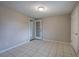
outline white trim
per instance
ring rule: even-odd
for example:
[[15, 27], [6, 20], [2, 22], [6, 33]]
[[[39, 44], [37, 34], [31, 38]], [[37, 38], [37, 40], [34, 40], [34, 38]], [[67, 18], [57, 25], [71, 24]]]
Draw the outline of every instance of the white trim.
[[71, 46], [70, 42], [66, 42], [62, 41], [53, 40], [43, 39], [45, 41], [57, 42], [63, 43], [66, 44], [70, 44]]
[[0, 54], [4, 52], [8, 51], [12, 49], [22, 45], [26, 43], [29, 43], [31, 41], [27, 40], [29, 41], [25, 41], [23, 42], [18, 44], [8, 48], [0, 51]]

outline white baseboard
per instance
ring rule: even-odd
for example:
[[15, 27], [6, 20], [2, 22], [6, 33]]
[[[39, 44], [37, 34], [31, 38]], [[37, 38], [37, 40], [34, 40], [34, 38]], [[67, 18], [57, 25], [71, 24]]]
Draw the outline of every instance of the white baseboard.
[[54, 40], [42, 39], [45, 41], [57, 42], [63, 43], [66, 44], [70, 44], [70, 42], [66, 42]]
[[27, 40], [29, 41], [25, 41], [23, 42], [18, 44], [6, 49], [0, 51], [0, 54], [4, 52], [8, 51], [12, 49], [22, 45], [26, 43], [29, 43], [31, 41]]

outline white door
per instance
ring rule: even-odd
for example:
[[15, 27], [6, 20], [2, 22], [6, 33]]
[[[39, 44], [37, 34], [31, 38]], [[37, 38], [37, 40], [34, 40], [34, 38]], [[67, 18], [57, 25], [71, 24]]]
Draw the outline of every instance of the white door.
[[33, 31], [34, 24], [33, 20], [30, 20], [30, 40], [34, 39], [33, 34], [34, 34]]
[[74, 19], [75, 17], [71, 20], [71, 43], [77, 54], [78, 50], [78, 43], [79, 45], [78, 40], [78, 19]]
[[42, 39], [42, 20], [35, 20], [35, 38], [38, 39]]

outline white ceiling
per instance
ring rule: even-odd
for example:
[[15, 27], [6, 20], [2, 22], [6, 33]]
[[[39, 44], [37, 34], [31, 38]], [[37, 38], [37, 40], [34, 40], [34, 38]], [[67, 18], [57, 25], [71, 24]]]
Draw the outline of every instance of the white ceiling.
[[[40, 18], [49, 16], [62, 15], [71, 13], [72, 9], [73, 9], [77, 2], [67, 1], [15, 1], [17, 2], [13, 1], [15, 2], [9, 1], [5, 2], [4, 0], [4, 2], [0, 2], [0, 5], [2, 5], [17, 11], [22, 13], [26, 15], [31, 17]], [[40, 5], [44, 6], [47, 10], [43, 12], [40, 12], [35, 9], [35, 8], [39, 6]]]

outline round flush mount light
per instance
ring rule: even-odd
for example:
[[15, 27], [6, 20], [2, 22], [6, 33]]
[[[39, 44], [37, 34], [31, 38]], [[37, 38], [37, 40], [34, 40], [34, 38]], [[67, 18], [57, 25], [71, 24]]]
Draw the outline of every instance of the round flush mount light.
[[44, 11], [46, 9], [43, 7], [38, 7], [38, 11]]
[[35, 6], [36, 11], [43, 12], [45, 12], [47, 9], [47, 7], [43, 5], [39, 5]]

